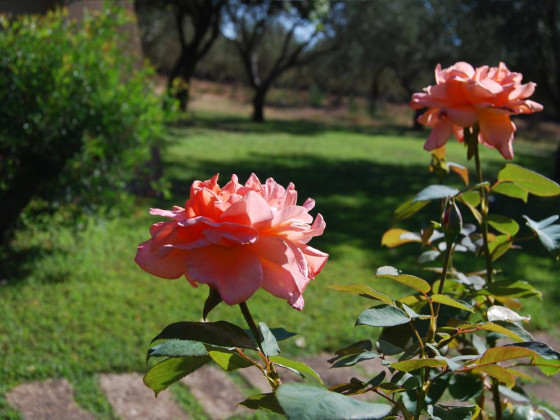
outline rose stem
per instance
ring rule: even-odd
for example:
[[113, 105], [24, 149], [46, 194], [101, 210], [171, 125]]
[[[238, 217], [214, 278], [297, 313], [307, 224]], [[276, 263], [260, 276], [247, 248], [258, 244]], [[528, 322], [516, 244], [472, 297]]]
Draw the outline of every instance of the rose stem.
[[253, 334], [258, 347], [261, 353], [264, 357], [268, 368], [271, 372], [273, 377], [271, 379], [278, 385], [280, 384], [280, 380], [278, 375], [275, 370], [273, 365], [264, 351], [261, 344], [260, 339], [261, 334], [250, 312], [246, 302], [240, 302], [239, 305], [244, 318]]
[[[483, 238], [483, 242], [486, 265], [487, 284], [492, 284], [493, 269], [492, 266], [492, 259], [489, 251], [488, 230], [488, 199], [485, 186], [480, 186], [481, 204], [481, 213], [482, 219], [481, 223]], [[471, 141], [476, 141], [474, 149], [474, 155], [478, 178], [479, 183], [483, 183], [483, 178], [479, 155], [478, 138], [479, 128], [475, 127], [470, 135], [472, 136]], [[500, 393], [498, 387], [498, 381], [492, 377], [492, 392], [495, 409], [496, 420], [502, 420], [502, 410], [500, 397]]]

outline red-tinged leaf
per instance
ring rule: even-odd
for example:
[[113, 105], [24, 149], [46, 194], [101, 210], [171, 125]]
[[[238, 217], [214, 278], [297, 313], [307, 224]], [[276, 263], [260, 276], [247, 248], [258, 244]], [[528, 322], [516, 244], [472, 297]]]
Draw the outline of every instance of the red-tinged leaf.
[[426, 359], [416, 359], [412, 360], [408, 360], [392, 363], [391, 367], [400, 371], [408, 372], [411, 371], [426, 367], [446, 367], [447, 365], [446, 360]]
[[448, 166], [450, 170], [460, 176], [466, 186], [470, 185], [469, 184], [469, 173], [468, 168], [462, 165], [452, 162], [448, 162]]
[[377, 272], [376, 278], [388, 278], [407, 286], [416, 290], [422, 293], [427, 293], [432, 289], [428, 282], [418, 277], [412, 275], [404, 274], [388, 274], [388, 270], [385, 271], [386, 267], [380, 267]]
[[508, 346], [496, 347], [486, 350], [477, 363], [480, 364], [490, 364], [516, 359], [527, 357], [539, 357], [538, 353], [528, 348], [512, 345]]
[[413, 197], [404, 203], [399, 206], [394, 212], [392, 218], [391, 224], [393, 225], [399, 222], [408, 218], [416, 213], [428, 204], [428, 202], [417, 201], [415, 202]]
[[503, 367], [498, 365], [492, 364], [494, 365], [490, 365], [478, 366], [471, 371], [474, 372], [483, 372], [493, 377], [499, 381], [503, 383], [511, 389], [515, 384], [515, 379], [514, 375], [509, 372]]
[[411, 232], [403, 229], [397, 228], [392, 228], [385, 232], [383, 236], [381, 241], [381, 245], [389, 248], [393, 248], [401, 245], [406, 243], [417, 242], [419, 243], [423, 241], [420, 236], [416, 233]]
[[364, 284], [354, 284], [350, 285], [332, 285], [328, 287], [341, 292], [356, 294], [367, 298], [381, 301], [389, 305], [394, 306], [394, 302], [387, 296], [381, 293], [376, 291], [370, 287]]

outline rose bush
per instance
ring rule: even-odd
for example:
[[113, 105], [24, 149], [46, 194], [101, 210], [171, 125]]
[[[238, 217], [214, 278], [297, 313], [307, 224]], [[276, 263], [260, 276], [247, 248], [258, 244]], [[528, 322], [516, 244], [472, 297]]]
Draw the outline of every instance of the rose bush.
[[425, 144], [425, 150], [433, 150], [444, 145], [452, 133], [461, 143], [464, 139], [463, 129], [478, 124], [480, 131], [478, 137], [478, 142], [492, 148], [497, 148], [504, 158], [513, 159], [512, 143], [516, 127], [510, 119], [510, 115], [534, 113], [543, 109], [542, 105], [527, 99], [534, 93], [536, 83], [521, 84], [522, 77], [520, 73], [510, 72], [503, 62], [496, 67], [483, 66], [475, 69], [469, 63], [459, 62], [443, 70], [438, 63], [435, 71], [436, 85], [425, 88], [423, 92], [413, 94], [411, 105], [414, 109], [429, 108], [417, 121], [433, 128]]
[[307, 245], [311, 238], [322, 234], [326, 226], [323, 218], [319, 213], [315, 219], [308, 213], [315, 205], [313, 199], [307, 199], [302, 206], [297, 205], [297, 192], [291, 182], [286, 189], [270, 178], [263, 185], [253, 173], [244, 185], [240, 184], [236, 175], [222, 189], [218, 184], [218, 175], [207, 181], [195, 181], [191, 188], [190, 197], [183, 208], [175, 206], [172, 210], [151, 209], [151, 214], [170, 218], [171, 220], [154, 224], [150, 229], [151, 239], [139, 245], [136, 260], [141, 268], [156, 276], [169, 279], [176, 279], [183, 275], [195, 287], [200, 283], [207, 284], [218, 292], [222, 300], [230, 305], [245, 302], [261, 287], [273, 295], [287, 300], [292, 307], [301, 310], [304, 305], [303, 292], [308, 283], [320, 272], [329, 255]]

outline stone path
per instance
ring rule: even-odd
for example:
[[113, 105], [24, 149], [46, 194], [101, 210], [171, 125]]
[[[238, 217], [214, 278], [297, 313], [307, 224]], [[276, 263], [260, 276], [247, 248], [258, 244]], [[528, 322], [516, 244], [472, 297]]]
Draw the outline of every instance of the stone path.
[[[189, 413], [185, 412], [173, 398], [173, 394], [166, 390], [154, 398], [154, 393], [144, 385], [140, 373], [125, 373], [123, 374], [99, 374], [99, 387], [104, 393], [115, 414], [122, 420], [169, 420], [190, 419]], [[81, 408], [74, 402], [72, 385], [65, 379], [25, 383], [10, 390], [6, 395], [7, 402], [21, 412], [25, 420], [95, 420], [95, 416]], [[200, 404], [209, 419], [226, 419], [233, 416], [238, 417], [247, 416], [252, 411], [236, 405], [246, 398], [229, 375], [216, 367], [207, 365], [181, 380], [181, 384], [187, 387]], [[370, 361], [360, 364], [360, 368], [352, 368], [330, 369], [327, 360], [330, 356], [325, 353], [304, 361], [318, 372], [327, 386], [345, 382], [353, 376], [363, 379], [378, 372], [381, 367], [378, 361]], [[528, 387], [529, 392], [541, 400], [545, 400], [560, 409], [560, 378], [555, 377]], [[258, 370], [249, 368], [238, 371], [249, 386], [263, 392], [269, 392], [270, 388]], [[284, 369], [280, 369], [279, 373], [284, 380], [289, 381], [301, 380], [298, 376]]]
[[24, 419], [43, 420], [61, 419], [62, 420], [95, 420], [94, 415], [78, 407], [74, 400], [73, 396], [74, 392], [72, 387], [66, 379], [48, 380], [40, 382], [32, 382], [21, 385], [11, 390], [6, 396], [7, 401], [22, 412]]

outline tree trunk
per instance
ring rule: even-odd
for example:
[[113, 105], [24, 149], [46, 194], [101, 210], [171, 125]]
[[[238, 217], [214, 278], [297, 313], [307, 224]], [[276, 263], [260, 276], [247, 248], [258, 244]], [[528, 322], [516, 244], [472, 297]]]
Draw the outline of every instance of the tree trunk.
[[381, 72], [381, 70], [374, 72], [371, 83], [370, 88], [370, 97], [369, 112], [372, 116], [378, 108], [379, 91], [380, 91], [379, 83], [379, 79]]
[[[187, 110], [190, 91], [190, 84], [192, 76], [193, 76], [196, 63], [191, 57], [193, 53], [190, 49], [182, 51], [180, 58], [178, 59], [168, 77], [167, 86], [168, 91], [173, 92], [175, 97], [179, 102], [179, 110], [183, 112]], [[178, 78], [182, 79], [178, 85], [174, 86], [174, 80]]]
[[268, 88], [264, 87], [260, 87], [255, 89], [255, 93], [253, 99], [253, 108], [252, 121], [257, 122], [264, 122], [264, 108], [265, 98]]

